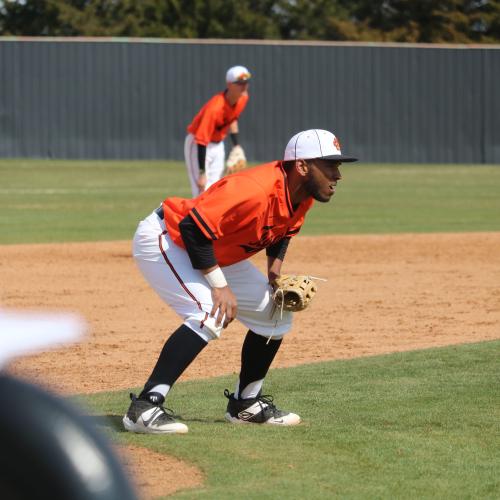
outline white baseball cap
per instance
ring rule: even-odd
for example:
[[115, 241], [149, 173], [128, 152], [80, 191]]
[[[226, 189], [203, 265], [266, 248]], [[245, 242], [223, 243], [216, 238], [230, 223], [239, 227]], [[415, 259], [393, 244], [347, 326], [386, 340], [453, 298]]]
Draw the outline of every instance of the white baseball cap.
[[242, 66], [233, 66], [227, 71], [226, 76], [226, 83], [245, 83], [249, 81], [251, 77], [251, 75], [249, 71], [246, 67]]
[[285, 149], [284, 157], [284, 161], [302, 159], [309, 159], [320, 158], [326, 160], [333, 160], [345, 162], [354, 162], [358, 159], [348, 156], [342, 155], [340, 148], [340, 143], [337, 137], [332, 133], [328, 131], [319, 129], [310, 129], [296, 134], [290, 139]]

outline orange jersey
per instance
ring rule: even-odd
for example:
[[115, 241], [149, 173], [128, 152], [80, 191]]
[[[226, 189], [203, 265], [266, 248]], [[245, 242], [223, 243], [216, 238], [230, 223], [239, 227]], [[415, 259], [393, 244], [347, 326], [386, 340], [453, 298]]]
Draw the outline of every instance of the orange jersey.
[[278, 161], [261, 165], [221, 179], [195, 199], [167, 198], [163, 203], [166, 227], [171, 239], [178, 245], [185, 248], [179, 229], [179, 223], [188, 213], [206, 237], [213, 241], [214, 252], [219, 266], [227, 266], [248, 258], [261, 250], [270, 246], [285, 237], [292, 237], [298, 233], [304, 221], [305, 214], [313, 204], [313, 200], [310, 196], [294, 210], [291, 203], [285, 172], [282, 167], [282, 163]]
[[214, 96], [205, 104], [194, 118], [186, 130], [193, 135], [197, 144], [206, 145], [210, 142], [220, 142], [226, 137], [229, 126], [233, 121], [237, 120], [247, 104], [249, 98], [248, 94], [243, 94], [234, 106], [230, 105], [225, 98], [225, 92], [220, 92]]

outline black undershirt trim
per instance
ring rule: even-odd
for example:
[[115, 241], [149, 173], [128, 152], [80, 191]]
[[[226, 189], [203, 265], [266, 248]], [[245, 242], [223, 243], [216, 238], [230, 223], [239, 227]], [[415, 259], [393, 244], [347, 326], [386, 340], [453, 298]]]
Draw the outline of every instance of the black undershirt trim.
[[239, 143], [239, 134], [237, 133], [230, 133], [230, 138], [233, 145], [233, 146], [237, 146]]
[[179, 228], [184, 244], [192, 265], [194, 269], [206, 269], [217, 265], [212, 241], [207, 238], [189, 214], [179, 223]]
[[198, 154], [198, 164], [200, 173], [204, 173], [205, 171], [206, 150], [206, 146], [201, 144], [197, 144]]
[[283, 261], [291, 238], [285, 237], [272, 245], [266, 248], [266, 255], [270, 257], [277, 258]]

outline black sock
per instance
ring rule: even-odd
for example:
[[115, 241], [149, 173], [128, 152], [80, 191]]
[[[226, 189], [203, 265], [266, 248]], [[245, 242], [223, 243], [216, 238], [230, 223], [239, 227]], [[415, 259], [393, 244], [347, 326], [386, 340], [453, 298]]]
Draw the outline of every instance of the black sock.
[[246, 336], [242, 347], [241, 358], [241, 370], [239, 378], [239, 390], [238, 392], [240, 396], [247, 385], [258, 380], [264, 379], [281, 344], [282, 339], [270, 340], [249, 330]]
[[164, 384], [172, 386], [175, 382], [208, 343], [185, 325], [181, 325], [169, 338], [165, 343], [154, 368], [140, 396], [144, 396], [150, 389], [157, 385]]

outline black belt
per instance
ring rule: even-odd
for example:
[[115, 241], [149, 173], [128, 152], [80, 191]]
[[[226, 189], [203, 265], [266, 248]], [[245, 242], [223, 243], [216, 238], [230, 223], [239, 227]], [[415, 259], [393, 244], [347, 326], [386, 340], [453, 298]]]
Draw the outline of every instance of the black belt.
[[163, 206], [160, 206], [154, 211], [161, 220], [165, 219], [164, 218], [164, 213]]

